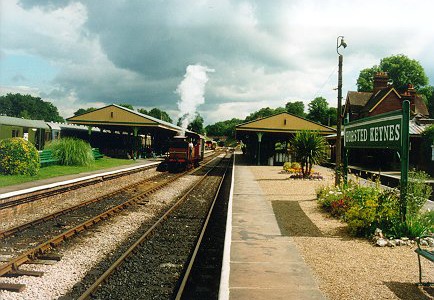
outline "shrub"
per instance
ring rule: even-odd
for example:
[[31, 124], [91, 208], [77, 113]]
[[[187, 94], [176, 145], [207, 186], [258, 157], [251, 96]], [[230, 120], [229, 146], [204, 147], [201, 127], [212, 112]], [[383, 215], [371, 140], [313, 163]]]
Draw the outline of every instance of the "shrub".
[[430, 197], [432, 192], [432, 187], [424, 182], [431, 177], [428, 174], [422, 171], [416, 171], [414, 170], [409, 172], [409, 177], [407, 189], [408, 196], [407, 199], [407, 211], [408, 215], [415, 215], [419, 212], [422, 207]]
[[317, 132], [310, 131], [306, 130], [302, 130], [297, 132], [295, 136], [290, 143], [292, 149], [295, 153], [296, 159], [300, 162], [302, 175], [306, 178], [310, 175], [313, 164], [319, 164], [326, 159], [326, 147], [327, 143], [324, 137], [323, 137]]
[[20, 174], [25, 175], [35, 175], [38, 173], [40, 165], [39, 162], [39, 155], [37, 150], [33, 144], [25, 139], [16, 137], [16, 138], [5, 139], [0, 141], [0, 172], [4, 174], [12, 175], [16, 175]]
[[73, 138], [64, 138], [50, 142], [46, 145], [45, 149], [49, 149], [53, 152], [53, 156], [59, 159], [60, 165], [68, 165], [89, 166], [94, 162], [94, 158], [92, 153], [92, 149], [89, 143], [85, 141], [79, 139]]
[[434, 233], [434, 211], [430, 211], [417, 215], [408, 215], [405, 222], [398, 222], [394, 227], [394, 234], [399, 237], [407, 237], [413, 239], [419, 237], [423, 235], [428, 235]]
[[389, 190], [381, 190], [379, 184], [374, 184], [367, 186], [361, 186], [353, 181], [350, 181], [346, 186], [330, 187], [321, 188], [317, 193], [318, 203], [333, 216], [342, 218], [347, 222], [350, 233], [359, 236], [365, 236], [370, 234], [378, 227], [382, 229], [385, 233], [391, 232], [394, 225], [399, 219], [399, 197], [396, 192]]

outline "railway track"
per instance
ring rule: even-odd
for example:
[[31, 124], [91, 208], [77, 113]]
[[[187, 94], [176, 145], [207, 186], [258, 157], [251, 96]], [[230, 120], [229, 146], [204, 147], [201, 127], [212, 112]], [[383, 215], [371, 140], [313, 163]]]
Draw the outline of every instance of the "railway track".
[[76, 291], [67, 296], [77, 298], [80, 293], [79, 299], [131, 299], [175, 299], [179, 289], [180, 296], [187, 282], [189, 272], [192, 268], [196, 255], [199, 251], [206, 228], [217, 199], [223, 200], [217, 197], [225, 174], [230, 162], [230, 157], [222, 158], [222, 163], [208, 171], [183, 197], [178, 200], [153, 224], [143, 229], [143, 234], [139, 235], [134, 243], [114, 261], [94, 283], [83, 292]]
[[[135, 184], [124, 189], [120, 192], [112, 193], [108, 196], [98, 198], [65, 210], [2, 232], [0, 242], [0, 275], [29, 275], [38, 276], [41, 274], [35, 274], [31, 272], [26, 272], [19, 269], [20, 265], [30, 262], [48, 252], [62, 242], [84, 230], [134, 204], [145, 204], [147, 195], [160, 189], [185, 174], [183, 173], [175, 175], [166, 172], [158, 176], [158, 182], [155, 176], [143, 184]], [[15, 290], [19, 290], [23, 289], [23, 285], [17, 285], [13, 286], [0, 284], [0, 288]]]
[[0, 210], [11, 208], [33, 202], [38, 200], [76, 190], [85, 187], [97, 184], [101, 182], [106, 182], [121, 177], [144, 171], [151, 169], [156, 168], [156, 163], [151, 165], [147, 165], [125, 170], [121, 170], [116, 172], [108, 172], [105, 174], [97, 176], [88, 176], [82, 179], [69, 183], [41, 189], [33, 190], [26, 192], [11, 195], [7, 195], [1, 198], [0, 199]]

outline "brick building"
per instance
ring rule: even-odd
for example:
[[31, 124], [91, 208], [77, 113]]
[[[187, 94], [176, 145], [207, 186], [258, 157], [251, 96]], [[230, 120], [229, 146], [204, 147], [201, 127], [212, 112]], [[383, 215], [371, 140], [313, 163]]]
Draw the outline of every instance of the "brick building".
[[[383, 72], [379, 72], [374, 76], [372, 92], [364, 92], [348, 91], [344, 108], [344, 116], [349, 116], [350, 121], [381, 114], [392, 111], [399, 110], [402, 108], [402, 103], [405, 99], [410, 101], [410, 162], [411, 166], [431, 172], [434, 165], [431, 158], [431, 149], [425, 149], [427, 145], [423, 145], [422, 136], [423, 131], [429, 126], [434, 123], [434, 119], [429, 119], [429, 113], [421, 95], [417, 94], [413, 86], [409, 84], [406, 91], [399, 93], [389, 82], [389, 77], [387, 73]], [[379, 168], [383, 170], [388, 169], [393, 169], [399, 166], [399, 158], [395, 151], [387, 149], [351, 149], [352, 155], [350, 155], [350, 164], [362, 165]]]

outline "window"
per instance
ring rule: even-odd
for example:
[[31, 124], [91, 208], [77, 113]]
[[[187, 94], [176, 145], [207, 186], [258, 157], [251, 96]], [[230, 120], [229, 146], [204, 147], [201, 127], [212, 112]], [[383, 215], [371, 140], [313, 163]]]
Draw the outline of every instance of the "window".
[[19, 130], [17, 129], [12, 129], [12, 137], [19, 137]]

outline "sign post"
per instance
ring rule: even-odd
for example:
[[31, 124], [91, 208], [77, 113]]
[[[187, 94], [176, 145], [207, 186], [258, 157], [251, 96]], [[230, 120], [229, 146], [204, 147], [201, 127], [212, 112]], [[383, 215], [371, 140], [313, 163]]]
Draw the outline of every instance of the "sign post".
[[400, 193], [401, 201], [401, 219], [404, 223], [406, 221], [407, 199], [408, 172], [409, 168], [409, 120], [410, 116], [409, 109], [410, 104], [408, 100], [403, 101], [402, 116], [402, 139], [401, 154], [400, 152], [401, 158], [401, 189]]
[[[401, 204], [400, 210], [402, 220], [405, 221], [407, 201], [407, 186], [408, 180], [409, 158], [409, 100], [404, 100], [402, 106], [402, 110], [395, 111], [354, 121], [344, 125], [344, 149], [357, 148], [365, 148], [394, 149], [399, 151], [401, 162], [401, 192], [400, 190]], [[344, 179], [347, 175], [345, 169]]]

